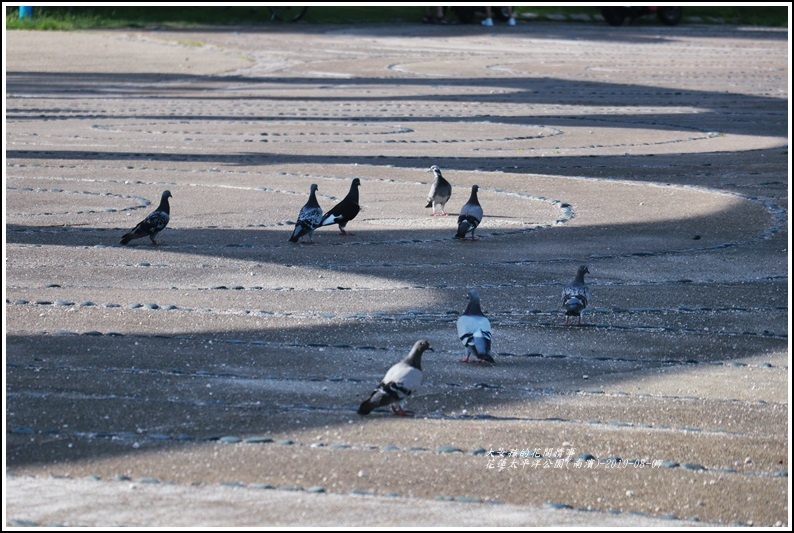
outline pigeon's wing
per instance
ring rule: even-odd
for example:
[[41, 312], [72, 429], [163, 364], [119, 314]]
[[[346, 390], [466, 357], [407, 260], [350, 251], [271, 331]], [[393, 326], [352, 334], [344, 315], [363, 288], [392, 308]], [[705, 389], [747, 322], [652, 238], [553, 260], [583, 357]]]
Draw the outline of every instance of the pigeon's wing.
[[563, 300], [562, 304], [565, 309], [567, 314], [577, 316], [587, 307], [589, 300], [589, 289], [587, 285], [568, 285], [563, 290]]
[[461, 217], [470, 218], [476, 219], [479, 223], [483, 216], [483, 211], [482, 206], [478, 204], [467, 203], [461, 208], [460, 215]]
[[430, 190], [427, 197], [428, 203], [425, 207], [432, 207], [434, 201], [436, 197], [437, 185], [439, 183], [435, 179], [431, 186]]
[[391, 367], [381, 382], [387, 385], [395, 385], [402, 389], [406, 390], [406, 396], [414, 390], [421, 384], [422, 376], [422, 371], [403, 362], [400, 362]]
[[482, 210], [480, 207], [478, 216], [477, 210], [469, 210], [469, 214], [461, 213], [458, 218], [458, 230], [456, 234], [456, 238], [464, 238], [467, 233], [472, 232], [478, 227], [482, 217]]
[[291, 240], [296, 240], [317, 228], [322, 220], [322, 211], [320, 207], [305, 206], [302, 207], [292, 235]]
[[169, 213], [161, 211], [154, 211], [148, 215], [145, 219], [140, 222], [129, 232], [122, 237], [122, 243], [125, 244], [131, 240], [147, 236], [154, 236], [166, 227], [170, 219]]

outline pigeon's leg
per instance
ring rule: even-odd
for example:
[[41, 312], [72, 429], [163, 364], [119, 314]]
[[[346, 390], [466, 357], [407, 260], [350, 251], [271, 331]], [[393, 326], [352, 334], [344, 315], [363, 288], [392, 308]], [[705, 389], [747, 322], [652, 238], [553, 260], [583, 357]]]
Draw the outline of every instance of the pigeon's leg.
[[404, 410], [401, 405], [397, 404], [392, 404], [391, 408], [392, 408], [393, 413], [398, 416], [409, 417], [415, 416], [412, 413]]
[[565, 318], [564, 325], [568, 325], [568, 316], [566, 313]]
[[150, 236], [149, 235], [151, 242], [156, 246], [160, 244], [154, 239], [154, 236]]
[[459, 362], [469, 363], [470, 354], [467, 351], [466, 358], [464, 359], [459, 360]]

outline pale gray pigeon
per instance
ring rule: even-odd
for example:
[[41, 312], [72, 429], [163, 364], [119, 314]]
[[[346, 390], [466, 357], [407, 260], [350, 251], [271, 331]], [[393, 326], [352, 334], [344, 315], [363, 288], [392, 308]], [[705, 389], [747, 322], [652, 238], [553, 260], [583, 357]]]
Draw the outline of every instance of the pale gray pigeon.
[[367, 400], [362, 403], [358, 409], [358, 414], [367, 415], [375, 408], [390, 405], [394, 414], [401, 416], [412, 416], [412, 413], [405, 411], [403, 405], [408, 397], [418, 388], [422, 381], [423, 375], [421, 367], [421, 356], [426, 351], [433, 351], [427, 340], [418, 340], [413, 346], [408, 356], [400, 362], [390, 368], [383, 379]]
[[[431, 186], [428, 196], [428, 202], [426, 208], [432, 208], [433, 212], [431, 216], [448, 216], [444, 209], [446, 204], [451, 197], [452, 187], [450, 183], [442, 176], [440, 168], [434, 164], [427, 171], [433, 172], [435, 176], [434, 182]], [[436, 213], [436, 207], [439, 207], [441, 213]]]
[[578, 317], [578, 323], [581, 324], [581, 314], [587, 306], [590, 298], [590, 293], [589, 288], [585, 283], [584, 278], [585, 274], [589, 274], [589, 268], [585, 265], [579, 266], [574, 281], [563, 288], [562, 295], [562, 305], [565, 310], [565, 324], [568, 324], [568, 320], [570, 316]]
[[457, 319], [457, 333], [466, 350], [466, 358], [460, 362], [468, 362], [471, 356], [475, 357], [475, 362], [487, 361], [494, 364], [494, 360], [491, 351], [492, 333], [489, 319], [482, 312], [479, 293], [473, 288], [468, 291], [468, 305], [463, 314]]
[[458, 229], [455, 238], [464, 239], [467, 233], [471, 233], [471, 239], [476, 240], [474, 233], [483, 218], [483, 210], [478, 200], [478, 185], [473, 185], [470, 197], [466, 204], [461, 208], [458, 220]]
[[297, 243], [301, 237], [308, 235], [309, 243], [313, 242], [312, 238], [314, 231], [319, 225], [322, 219], [323, 212], [316, 198], [316, 192], [318, 188], [317, 184], [312, 184], [310, 188], [310, 196], [307, 202], [301, 209], [293, 232], [289, 240], [290, 242]]
[[162, 194], [160, 203], [156, 210], [149, 214], [144, 220], [139, 223], [129, 232], [124, 235], [121, 240], [121, 244], [125, 245], [131, 240], [143, 237], [148, 236], [154, 245], [158, 244], [154, 237], [166, 227], [170, 219], [170, 206], [168, 200], [172, 195], [169, 190], [165, 190]]

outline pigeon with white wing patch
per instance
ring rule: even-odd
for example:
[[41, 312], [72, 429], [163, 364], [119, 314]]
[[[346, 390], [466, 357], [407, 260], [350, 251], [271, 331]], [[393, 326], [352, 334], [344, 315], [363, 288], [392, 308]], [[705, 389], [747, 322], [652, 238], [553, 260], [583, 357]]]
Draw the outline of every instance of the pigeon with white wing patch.
[[354, 235], [345, 231], [346, 224], [355, 218], [360, 211], [358, 186], [360, 186], [360, 178], [354, 178], [351, 184], [348, 194], [328, 212], [324, 214], [320, 223], [320, 227], [338, 224], [341, 235]]

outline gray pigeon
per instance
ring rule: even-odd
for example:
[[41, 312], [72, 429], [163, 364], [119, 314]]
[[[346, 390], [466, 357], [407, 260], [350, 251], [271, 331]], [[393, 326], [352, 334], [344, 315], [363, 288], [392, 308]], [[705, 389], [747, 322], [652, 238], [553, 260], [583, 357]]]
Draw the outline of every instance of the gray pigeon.
[[390, 405], [394, 414], [401, 416], [414, 416], [409, 412], [404, 410], [403, 405], [408, 397], [418, 388], [422, 381], [421, 356], [426, 351], [433, 351], [427, 340], [418, 340], [413, 346], [408, 356], [400, 362], [392, 366], [378, 386], [366, 400], [358, 407], [358, 414], [366, 415], [376, 408]]
[[585, 264], [578, 267], [574, 281], [563, 288], [562, 295], [562, 305], [565, 310], [565, 323], [567, 326], [569, 317], [573, 316], [578, 317], [578, 323], [581, 324], [581, 314], [587, 306], [590, 298], [590, 293], [589, 288], [585, 283], [584, 278], [585, 274], [589, 274], [589, 269]]
[[148, 236], [154, 245], [158, 244], [154, 237], [166, 227], [170, 219], [170, 206], [168, 200], [172, 196], [170, 190], [166, 190], [162, 193], [160, 203], [156, 210], [149, 214], [144, 220], [139, 223], [129, 232], [124, 235], [121, 240], [121, 244], [125, 245], [134, 239]]
[[458, 220], [458, 229], [455, 238], [464, 239], [467, 233], [471, 233], [472, 240], [476, 239], [474, 233], [481, 221], [483, 216], [483, 210], [478, 200], [477, 192], [479, 187], [473, 184], [470, 197], [466, 204], [461, 208]]
[[290, 242], [297, 243], [303, 236], [308, 235], [309, 243], [313, 242], [312, 238], [314, 231], [319, 225], [322, 219], [323, 212], [316, 199], [316, 192], [318, 188], [317, 184], [312, 184], [310, 188], [310, 196], [308, 201], [301, 209], [293, 232], [289, 240]]
[[484, 361], [494, 363], [491, 348], [492, 335], [490, 322], [481, 310], [480, 297], [477, 289], [470, 289], [468, 293], [469, 303], [463, 314], [457, 319], [457, 333], [466, 350], [466, 358], [460, 362], [469, 362], [469, 357], [474, 356], [477, 363]]
[[[450, 183], [442, 176], [440, 168], [434, 164], [427, 170], [435, 174], [435, 180], [431, 187], [428, 196], [428, 202], [426, 208], [432, 208], [433, 212], [431, 216], [448, 216], [444, 208], [451, 196], [452, 188]], [[441, 212], [437, 215], [436, 210], [437, 205]]]
[[329, 211], [323, 215], [320, 225], [320, 227], [329, 225], [338, 224], [341, 235], [353, 235], [345, 231], [346, 224], [357, 216], [360, 210], [358, 188], [360, 185], [360, 178], [354, 178], [351, 184], [348, 194], [336, 205]]

